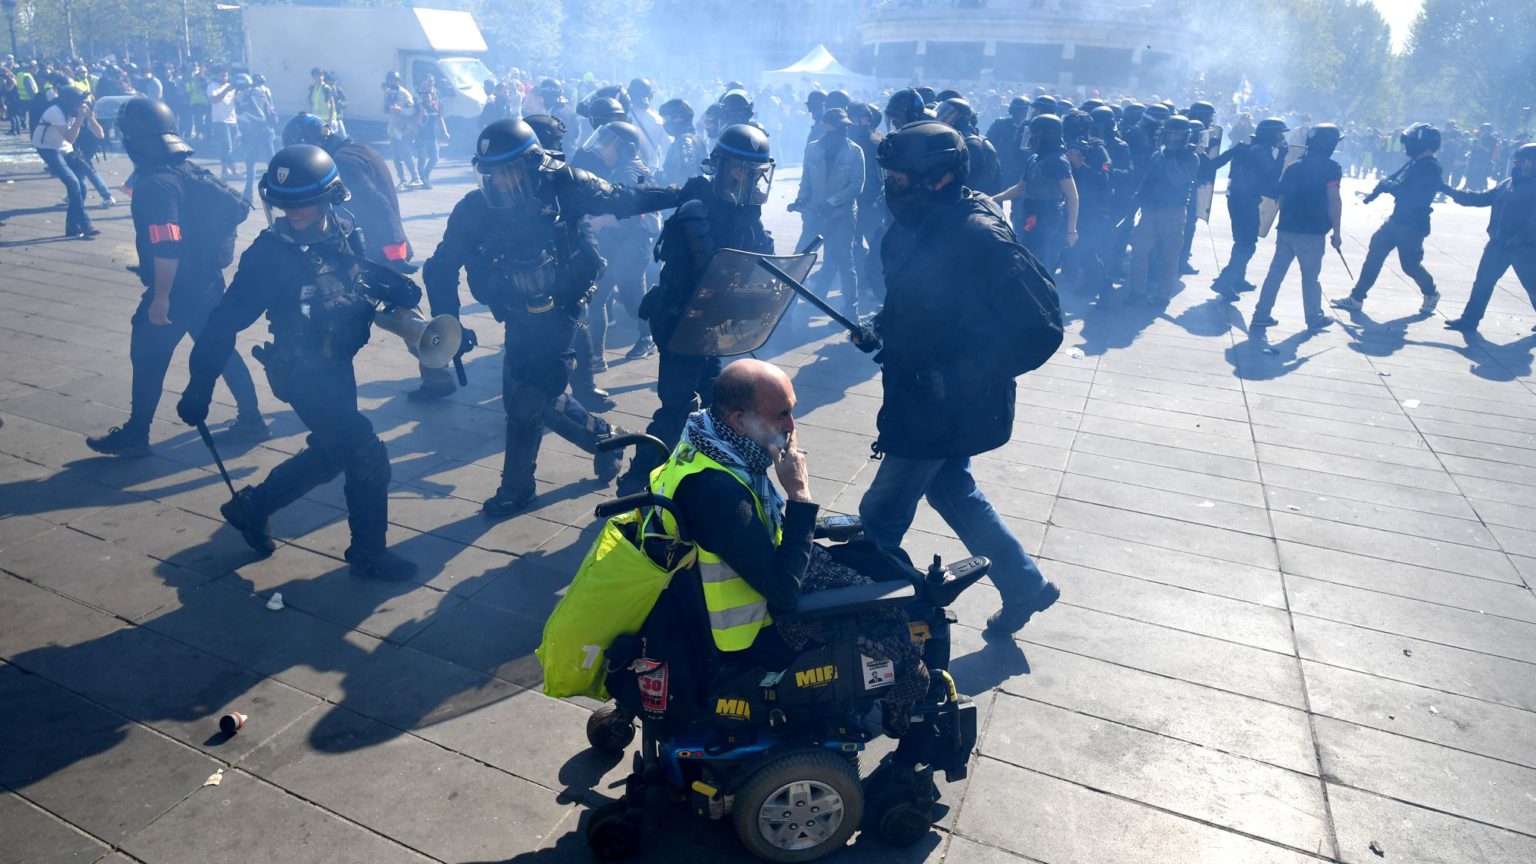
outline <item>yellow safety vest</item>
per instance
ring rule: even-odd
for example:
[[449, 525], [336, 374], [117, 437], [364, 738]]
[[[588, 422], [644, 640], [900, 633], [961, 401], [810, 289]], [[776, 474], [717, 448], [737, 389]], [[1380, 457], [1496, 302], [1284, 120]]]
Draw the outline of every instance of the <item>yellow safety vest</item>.
[[[697, 565], [714, 642], [718, 649], [725, 652], [741, 651], [751, 647], [759, 631], [772, 622], [765, 599], [721, 558], [694, 542], [698, 557]], [[654, 494], [672, 499], [684, 478], [707, 470], [720, 470], [740, 482], [741, 478], [718, 462], [687, 443], [682, 441], [665, 464], [653, 471], [650, 477], [650, 489]], [[665, 535], [677, 537], [676, 520], [667, 511], [657, 508]], [[749, 485], [742, 482], [752, 495], [758, 517], [766, 527], [771, 525], [763, 509], [763, 503]], [[774, 529], [773, 543], [776, 547], [782, 541], [782, 530]]]

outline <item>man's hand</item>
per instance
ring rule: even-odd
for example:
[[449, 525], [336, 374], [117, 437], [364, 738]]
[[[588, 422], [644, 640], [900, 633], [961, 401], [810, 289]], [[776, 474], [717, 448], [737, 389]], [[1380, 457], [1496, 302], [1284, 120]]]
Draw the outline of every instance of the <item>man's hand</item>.
[[151, 300], [147, 313], [148, 318], [151, 323], [158, 326], [167, 326], [172, 323], [168, 316], [169, 306], [169, 296], [157, 294]]
[[474, 331], [466, 327], [461, 327], [461, 342], [455, 356], [456, 358], [461, 357], [469, 351], [478, 347], [478, 340]]
[[870, 322], [866, 322], [860, 325], [857, 333], [850, 333], [850, 341], [864, 353], [872, 353], [879, 350], [882, 346], [882, 341], [874, 324]]
[[176, 407], [178, 417], [190, 426], [196, 426], [206, 421], [209, 410], [209, 399], [194, 395], [190, 391], [183, 394]]
[[804, 451], [798, 448], [798, 435], [796, 431], [790, 433], [784, 447], [769, 447], [769, 453], [774, 462], [778, 480], [788, 500], [803, 503], [810, 503], [809, 484]]
[[1330, 240], [1332, 246], [1337, 250], [1341, 249], [1342, 243], [1342, 238], [1339, 231], [1336, 230], [1332, 232]]

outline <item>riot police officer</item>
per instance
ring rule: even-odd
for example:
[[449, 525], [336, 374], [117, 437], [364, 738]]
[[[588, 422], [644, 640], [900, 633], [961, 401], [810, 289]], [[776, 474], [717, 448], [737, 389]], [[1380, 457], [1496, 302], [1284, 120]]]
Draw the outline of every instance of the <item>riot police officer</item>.
[[331, 156], [350, 195], [348, 207], [364, 240], [366, 256], [405, 273], [414, 272], [418, 267], [410, 262], [413, 253], [403, 227], [395, 186], [387, 163], [380, 154], [368, 145], [337, 132], [317, 116], [300, 112], [285, 125], [282, 138], [284, 145], [307, 144], [320, 147]]
[[1024, 137], [1027, 130], [1027, 120], [1030, 109], [1029, 101], [1021, 97], [1013, 97], [1009, 103], [1006, 115], [998, 118], [988, 128], [984, 136], [991, 142], [998, 156], [1000, 181], [1005, 184], [1012, 183], [1022, 174]]
[[[597, 294], [587, 310], [592, 346], [592, 370], [596, 372], [606, 371], [606, 337], [614, 300], [618, 301], [638, 323], [640, 334], [625, 359], [639, 359], [654, 353], [654, 344], [644, 321], [638, 318], [638, 307], [645, 292], [647, 264], [651, 247], [660, 228], [660, 218], [650, 214], [620, 220], [608, 213], [591, 217], [590, 224], [596, 235], [600, 254], [607, 262], [599, 278]], [[635, 125], [622, 121], [612, 121], [599, 128], [585, 147], [592, 173], [616, 187], [638, 187], [648, 185], [652, 180], [641, 154], [643, 147], [642, 133]]]
[[[672, 353], [668, 344], [711, 259], [722, 248], [765, 254], [774, 252], [773, 239], [762, 223], [762, 205], [768, 200], [774, 167], [768, 136], [756, 127], [740, 124], [724, 129], [707, 162], [708, 192], [689, 196], [665, 223], [657, 252], [663, 263], [658, 285], [647, 294], [641, 313], [650, 323], [660, 349], [657, 391], [660, 402], [646, 431], [671, 446], [677, 442], [690, 413], [708, 405], [721, 365], [719, 357]], [[645, 490], [651, 470], [662, 460], [647, 449], [637, 453], [617, 489], [621, 495]]]
[[704, 142], [695, 131], [694, 111], [690, 104], [682, 99], [671, 99], [659, 106], [658, 110], [663, 122], [663, 130], [672, 140], [666, 150], [658, 180], [670, 184], [680, 184], [697, 175], [706, 153]]
[[989, 195], [996, 195], [1006, 188], [1001, 171], [998, 153], [992, 143], [978, 134], [976, 113], [968, 101], [958, 96], [940, 101], [935, 110], [936, 118], [960, 132], [965, 141], [971, 166], [968, 183], [968, 187]]
[[1442, 189], [1442, 168], [1435, 155], [1441, 144], [1441, 132], [1434, 126], [1418, 122], [1402, 132], [1399, 138], [1409, 161], [1388, 178], [1381, 181], [1367, 198], [1367, 203], [1381, 194], [1391, 194], [1394, 199], [1394, 208], [1388, 219], [1372, 236], [1365, 261], [1350, 295], [1331, 304], [1335, 308], [1358, 312], [1378, 276], [1387, 256], [1395, 247], [1403, 272], [1415, 282], [1422, 294], [1420, 315], [1430, 315], [1441, 298], [1433, 279], [1423, 265], [1423, 244], [1430, 231], [1430, 219], [1433, 202]]
[[1488, 229], [1489, 240], [1482, 255], [1466, 306], [1458, 318], [1446, 322], [1445, 327], [1469, 333], [1477, 331], [1497, 282], [1511, 267], [1536, 310], [1536, 143], [1527, 143], [1517, 148], [1512, 158], [1509, 177], [1490, 190], [1445, 190], [1455, 202], [1464, 206], [1488, 206], [1492, 208]]
[[726, 91], [718, 101], [721, 110], [720, 119], [722, 128], [734, 125], [746, 124], [761, 129], [761, 125], [754, 119], [755, 109], [752, 97], [744, 88], [734, 88]]
[[1029, 124], [1028, 151], [1022, 178], [1013, 186], [993, 198], [999, 203], [1014, 200], [1013, 221], [1021, 243], [1032, 252], [1049, 273], [1053, 273], [1062, 247], [1076, 245], [1078, 238], [1079, 197], [1071, 165], [1067, 159], [1062, 120], [1051, 114], [1042, 114], [1032, 119]]
[[1191, 128], [1188, 119], [1180, 115], [1174, 115], [1159, 126], [1160, 148], [1146, 159], [1137, 194], [1140, 217], [1134, 226], [1131, 263], [1125, 286], [1129, 300], [1160, 306], [1165, 305], [1178, 281], [1178, 253], [1182, 246], [1184, 225], [1193, 182], [1199, 166], [1198, 159], [1188, 146]]
[[413, 308], [420, 300], [420, 290], [403, 275], [365, 258], [361, 239], [339, 206], [349, 196], [334, 160], [321, 148], [300, 144], [283, 148], [273, 157], [258, 187], [270, 224], [243, 254], [229, 289], [212, 313], [191, 355], [189, 384], [177, 407], [178, 416], [190, 425], [200, 425], [207, 416], [213, 382], [235, 348], [236, 335], [265, 313], [273, 341], [258, 350], [274, 395], [289, 404], [310, 431], [305, 449], [272, 469], [264, 483], [243, 489], [220, 510], [253, 549], [265, 556], [275, 550], [267, 528], [270, 515], [343, 472], [351, 543], [344, 555], [355, 575], [395, 579], [412, 577], [417, 566], [385, 548], [390, 463], [386, 449], [358, 408], [353, 356], [368, 340], [378, 302]]
[[1246, 281], [1246, 269], [1257, 248], [1261, 198], [1276, 198], [1288, 146], [1284, 138], [1289, 129], [1280, 118], [1268, 118], [1258, 124], [1249, 142], [1238, 142], [1211, 162], [1210, 170], [1216, 171], [1230, 162], [1231, 168], [1227, 193], [1227, 202], [1233, 238], [1230, 260], [1213, 283], [1212, 290], [1232, 299], [1240, 291], [1252, 290], [1255, 286]]
[[[138, 98], [125, 102], [116, 123], [135, 170], [132, 212], [138, 261], [137, 273], [145, 291], [130, 321], [131, 409], [129, 420], [104, 435], [87, 437], [87, 446], [99, 453], [128, 457], [149, 456], [149, 430], [162, 396], [165, 375], [182, 338], [190, 334], [198, 340], [205, 323], [224, 290], [222, 269], [233, 255], [235, 220], [243, 221], [249, 209], [230, 189], [224, 203], [235, 216], [221, 227], [197, 206], [193, 184], [219, 182], [187, 161], [194, 151], [177, 135], [177, 120], [168, 106], [156, 100]], [[240, 411], [225, 435], [255, 441], [268, 437], [249, 370], [237, 354], [230, 354], [222, 373]]]
[[907, 124], [930, 116], [922, 95], [917, 89], [896, 90], [888, 99], [885, 112], [888, 131], [894, 132]]
[[878, 277], [879, 257], [879, 242], [884, 233], [888, 214], [879, 201], [881, 193], [883, 177], [877, 161], [877, 151], [881, 136], [879, 131], [881, 112], [874, 105], [867, 103], [853, 103], [847, 111], [851, 124], [848, 138], [864, 152], [865, 178], [864, 185], [856, 200], [854, 239], [854, 263], [860, 286], [883, 301], [883, 280]]
[[460, 314], [459, 272], [466, 271], [471, 293], [506, 329], [503, 369], [503, 406], [507, 415], [506, 446], [501, 484], [496, 494], [485, 502], [482, 510], [491, 518], [504, 518], [525, 510], [535, 499], [534, 470], [545, 425], [595, 455], [595, 471], [605, 481], [617, 475], [618, 461], [613, 454], [596, 454], [596, 444], [612, 428], [572, 399], [558, 401], [570, 380], [573, 336], [601, 268], [601, 260], [580, 236], [582, 216], [605, 214], [624, 217], [677, 206], [679, 191], [649, 187], [618, 187], [548, 157], [532, 128], [521, 120], [504, 119], [488, 125], [477, 140], [474, 163], [479, 185], [454, 206], [442, 241], [423, 269], [432, 314]]
[[[1190, 142], [1200, 163], [1195, 183], [1197, 190], [1206, 185], [1214, 185], [1216, 170], [1213, 157], [1209, 150], [1216, 113], [1215, 106], [1206, 101], [1194, 101], [1183, 115], [1190, 119], [1195, 131]], [[1200, 211], [1200, 195], [1191, 195], [1186, 218], [1184, 245], [1182, 249], [1180, 271], [1181, 275], [1198, 275], [1199, 271], [1191, 262], [1193, 240]]]
[[898, 550], [921, 499], [926, 498], [971, 552], [991, 558], [993, 581], [1002, 597], [1002, 607], [988, 619], [987, 630], [997, 636], [1013, 633], [1059, 597], [979, 488], [971, 473], [970, 457], [1002, 446], [1012, 437], [1017, 376], [1044, 364], [1062, 341], [1062, 322], [1055, 288], [1029, 252], [1020, 247], [1000, 208], [990, 198], [963, 187], [969, 159], [962, 137], [943, 123], [931, 121], [910, 124], [886, 137], [878, 152], [885, 175], [885, 199], [895, 218], [881, 245], [888, 296], [873, 333], [860, 334], [855, 343], [865, 350], [879, 349], [884, 399], [878, 418], [879, 469], [859, 508], [866, 536], [883, 549]]
[[1066, 157], [1071, 167], [1074, 184], [1079, 196], [1079, 229], [1082, 235], [1062, 264], [1062, 281], [1078, 289], [1099, 293], [1109, 288], [1109, 271], [1104, 259], [1111, 229], [1112, 195], [1112, 162], [1104, 143], [1093, 135], [1095, 122], [1090, 114], [1076, 109], [1063, 118], [1063, 131], [1066, 144]]

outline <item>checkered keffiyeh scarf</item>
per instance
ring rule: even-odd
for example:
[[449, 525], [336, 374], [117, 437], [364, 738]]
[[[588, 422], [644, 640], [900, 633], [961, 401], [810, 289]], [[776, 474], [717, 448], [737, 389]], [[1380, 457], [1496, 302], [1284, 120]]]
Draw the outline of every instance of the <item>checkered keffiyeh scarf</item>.
[[736, 432], [726, 424], [715, 419], [709, 409], [692, 413], [688, 418], [683, 437], [688, 444], [722, 465], [756, 493], [775, 534], [782, 523], [785, 501], [782, 494], [771, 480], [768, 472], [773, 463], [770, 454], [754, 441]]

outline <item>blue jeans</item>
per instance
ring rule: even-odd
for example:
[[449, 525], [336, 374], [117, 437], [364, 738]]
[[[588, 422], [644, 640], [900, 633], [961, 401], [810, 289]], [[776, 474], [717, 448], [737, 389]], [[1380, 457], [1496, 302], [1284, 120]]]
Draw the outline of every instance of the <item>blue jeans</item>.
[[77, 174], [75, 169], [58, 149], [39, 148], [37, 151], [45, 163], [65, 187], [67, 198], [67, 209], [65, 234], [73, 236], [93, 226], [84, 206], [85, 180]]
[[973, 480], [968, 457], [949, 459], [918, 459], [886, 455], [881, 462], [873, 484], [860, 503], [859, 512], [866, 536], [882, 549], [899, 550], [903, 536], [911, 526], [919, 500], [925, 497], [972, 554], [991, 559], [990, 577], [1006, 604], [1026, 603], [1034, 598], [1046, 583], [1041, 571]]

